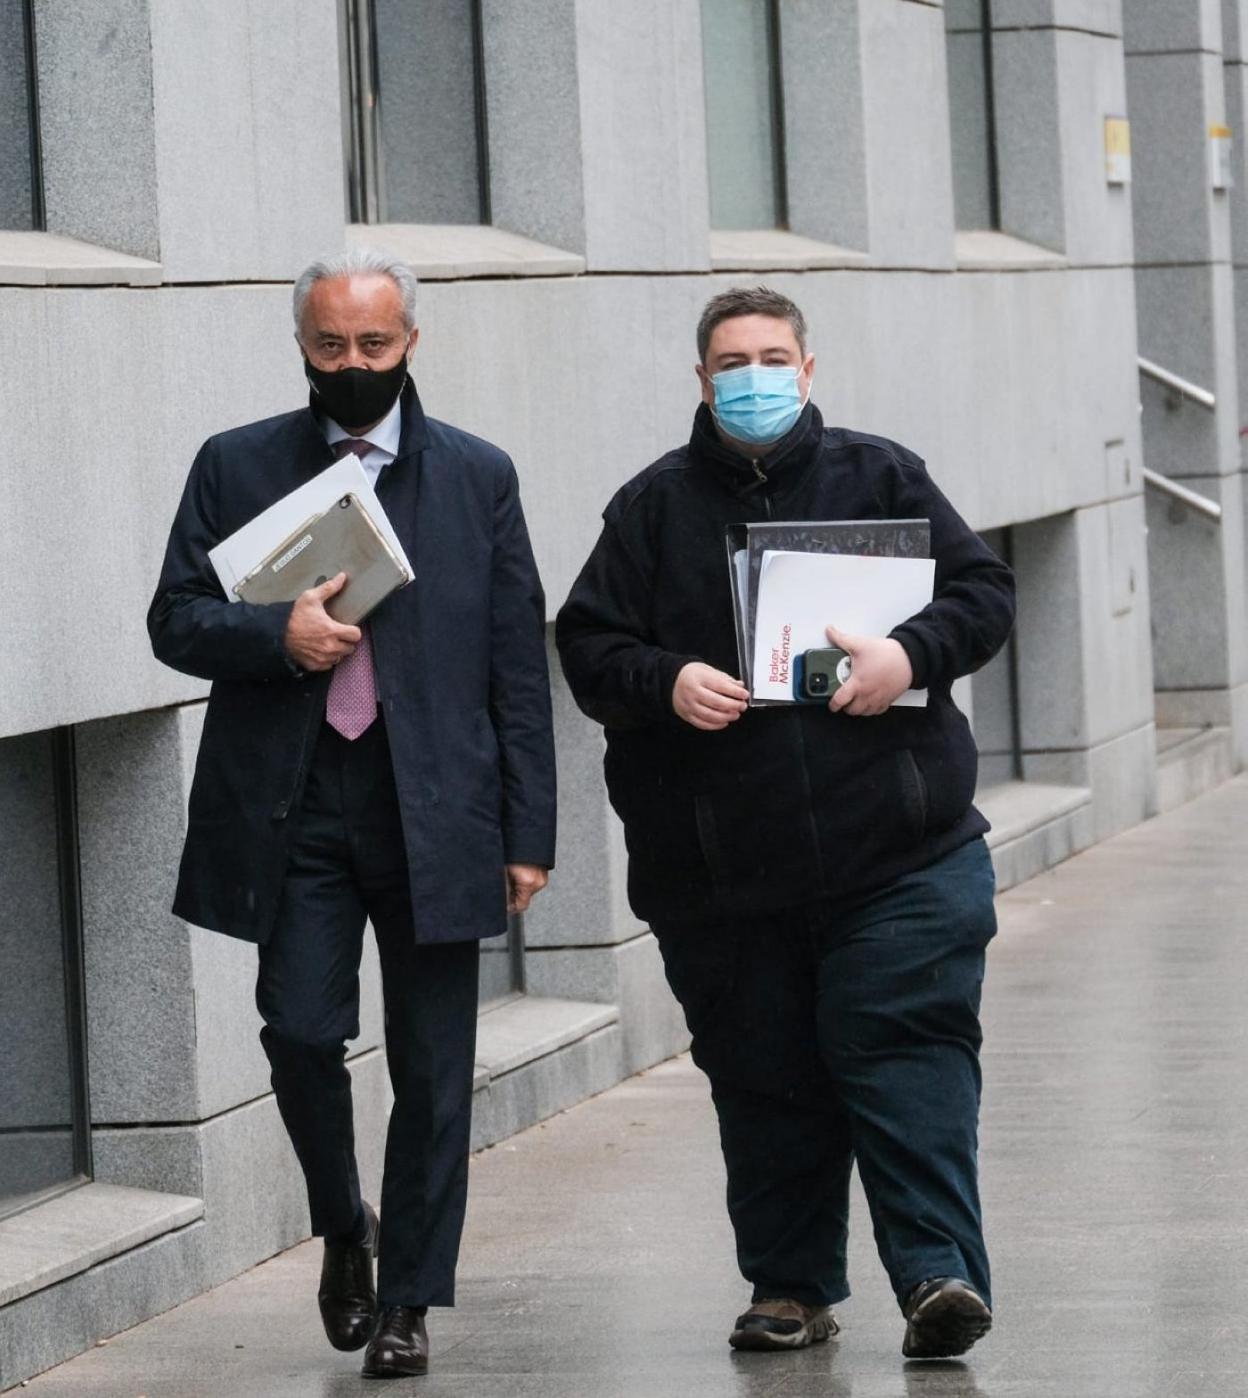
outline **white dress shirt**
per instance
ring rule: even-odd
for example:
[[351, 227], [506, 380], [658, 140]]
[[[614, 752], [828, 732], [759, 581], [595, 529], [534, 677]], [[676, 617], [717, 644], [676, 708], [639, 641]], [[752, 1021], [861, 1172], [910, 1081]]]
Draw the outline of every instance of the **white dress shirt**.
[[322, 429], [331, 447], [340, 441], [352, 437], [367, 441], [371, 448], [362, 456], [361, 463], [371, 485], [375, 487], [382, 468], [396, 458], [401, 435], [401, 398], [396, 400], [391, 409], [384, 418], [366, 433], [350, 433], [329, 417], [320, 418]]

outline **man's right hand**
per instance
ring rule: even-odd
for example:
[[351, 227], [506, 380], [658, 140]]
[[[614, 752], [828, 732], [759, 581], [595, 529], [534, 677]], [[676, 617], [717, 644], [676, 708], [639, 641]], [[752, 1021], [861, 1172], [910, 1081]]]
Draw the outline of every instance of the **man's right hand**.
[[352, 653], [362, 637], [359, 627], [337, 623], [325, 610], [325, 602], [342, 590], [347, 581], [346, 573], [342, 572], [318, 586], [304, 591], [295, 602], [286, 628], [285, 645], [288, 655], [302, 670], [315, 672], [329, 670]]
[[733, 676], [700, 662], [689, 662], [678, 673], [673, 689], [672, 704], [677, 716], [697, 729], [717, 732], [737, 720], [748, 706], [748, 689]]

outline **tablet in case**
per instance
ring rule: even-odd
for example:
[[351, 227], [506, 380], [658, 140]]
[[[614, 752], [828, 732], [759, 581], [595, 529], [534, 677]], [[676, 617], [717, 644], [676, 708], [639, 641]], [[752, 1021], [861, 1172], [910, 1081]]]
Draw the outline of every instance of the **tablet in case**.
[[240, 600], [255, 603], [290, 602], [306, 591], [345, 571], [348, 580], [342, 590], [326, 602], [326, 610], [338, 623], [356, 624], [368, 616], [387, 596], [410, 581], [410, 575], [355, 495], [350, 493], [339, 498], [332, 507], [307, 521], [276, 548], [233, 588]]

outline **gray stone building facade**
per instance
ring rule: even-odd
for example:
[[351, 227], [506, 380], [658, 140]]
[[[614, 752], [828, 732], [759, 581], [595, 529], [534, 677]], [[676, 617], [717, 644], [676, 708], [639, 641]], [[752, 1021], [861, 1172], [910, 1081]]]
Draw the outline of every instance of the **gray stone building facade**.
[[[1248, 651], [1241, 395], [1248, 395], [1248, 187], [1240, 138], [1248, 94], [1248, 0], [349, 0], [13, 0], [0, 15], [0, 571], [5, 619], [0, 714], [0, 1388], [216, 1283], [306, 1235], [303, 1190], [269, 1090], [252, 999], [253, 949], [181, 924], [168, 911], [206, 688], [153, 661], [143, 623], [174, 506], [194, 450], [208, 433], [297, 406], [306, 392], [289, 322], [292, 278], [312, 256], [358, 241], [389, 246], [422, 277], [416, 378], [430, 412], [502, 444], [514, 457], [553, 615], [597, 532], [599, 512], [616, 485], [687, 434], [695, 398], [693, 326], [706, 297], [731, 284], [766, 281], [798, 299], [812, 325], [816, 398], [828, 419], [897, 437], [921, 453], [946, 495], [1013, 562], [1020, 583], [1018, 632], [1006, 653], [959, 689], [983, 751], [981, 791], [1002, 884], [1013, 883], [1198, 791], [1248, 759]], [[523, 927], [485, 959], [474, 1140], [491, 1143], [681, 1049], [687, 1041], [649, 933], [627, 909], [622, 840], [600, 784], [601, 737], [555, 681], [562, 816], [558, 871]], [[375, 963], [367, 962], [362, 1035], [351, 1054], [365, 1182], [375, 1187], [387, 1100]]]

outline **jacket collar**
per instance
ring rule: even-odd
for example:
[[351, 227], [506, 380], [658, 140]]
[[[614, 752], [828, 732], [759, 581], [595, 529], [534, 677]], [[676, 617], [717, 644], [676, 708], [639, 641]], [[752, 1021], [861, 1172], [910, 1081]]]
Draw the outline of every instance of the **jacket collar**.
[[772, 481], [789, 481], [814, 459], [819, 449], [823, 433], [823, 418], [813, 403], [808, 401], [791, 431], [777, 442], [764, 449], [756, 459], [748, 458], [724, 443], [718, 433], [709, 407], [704, 403], [700, 404], [695, 414], [689, 449], [691, 458], [713, 470], [737, 493], [746, 493], [760, 488]]

